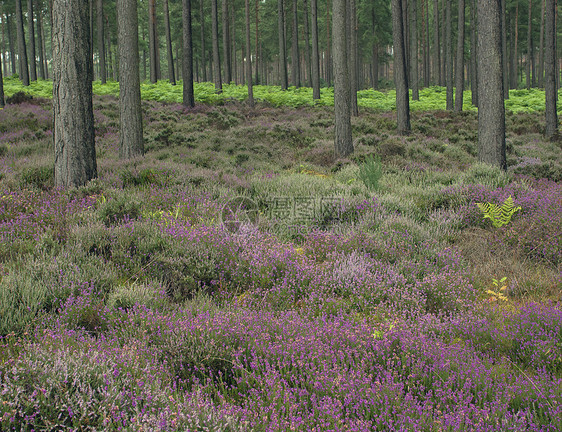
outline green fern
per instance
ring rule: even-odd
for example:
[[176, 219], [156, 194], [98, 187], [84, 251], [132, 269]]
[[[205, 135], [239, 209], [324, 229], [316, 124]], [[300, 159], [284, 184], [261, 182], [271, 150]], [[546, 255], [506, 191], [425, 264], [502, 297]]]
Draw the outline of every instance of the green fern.
[[483, 212], [484, 218], [489, 218], [491, 221], [494, 227], [498, 228], [509, 223], [514, 213], [522, 209], [521, 207], [515, 207], [511, 196], [509, 196], [504, 202], [501, 206], [491, 203], [477, 203], [478, 208]]

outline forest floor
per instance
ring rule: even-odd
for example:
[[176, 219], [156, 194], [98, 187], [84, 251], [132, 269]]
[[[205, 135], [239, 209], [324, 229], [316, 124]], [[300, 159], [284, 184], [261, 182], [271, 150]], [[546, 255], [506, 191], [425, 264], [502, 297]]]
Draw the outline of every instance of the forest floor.
[[[422, 431], [562, 431], [562, 161], [560, 144], [543, 139], [544, 115], [531, 112], [507, 113], [507, 172], [477, 163], [476, 112], [414, 111], [411, 136], [397, 136], [394, 113], [365, 109], [352, 122], [355, 152], [349, 159], [333, 160], [333, 108], [325, 106], [291, 108], [261, 102], [255, 110], [233, 99], [218, 106], [200, 104], [189, 110], [176, 103], [143, 101], [146, 156], [125, 162], [118, 159], [119, 101], [107, 94], [94, 99], [98, 178], [82, 188], [66, 191], [53, 188], [52, 116], [49, 101], [41, 98], [0, 110], [0, 430], [89, 430]], [[495, 228], [476, 203], [504, 204], [510, 196], [518, 209]]]

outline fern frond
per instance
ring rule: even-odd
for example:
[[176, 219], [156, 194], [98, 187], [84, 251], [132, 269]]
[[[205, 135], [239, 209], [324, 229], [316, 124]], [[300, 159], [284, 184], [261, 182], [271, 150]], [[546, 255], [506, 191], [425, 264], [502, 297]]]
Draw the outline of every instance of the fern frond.
[[491, 221], [494, 227], [498, 228], [509, 223], [514, 213], [522, 209], [521, 207], [515, 207], [511, 196], [509, 196], [504, 202], [501, 206], [491, 203], [476, 203], [478, 207], [483, 214], [484, 218], [489, 218]]

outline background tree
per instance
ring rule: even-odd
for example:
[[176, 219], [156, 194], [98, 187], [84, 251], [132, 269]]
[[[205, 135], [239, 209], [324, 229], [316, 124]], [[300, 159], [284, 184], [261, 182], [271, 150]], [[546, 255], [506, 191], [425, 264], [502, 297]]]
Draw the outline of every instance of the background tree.
[[471, 0], [470, 8], [471, 10], [471, 16], [470, 20], [471, 34], [470, 70], [471, 92], [471, 101], [474, 106], [478, 107], [478, 99], [477, 60], [478, 58], [477, 53], [477, 22], [476, 18], [477, 14], [476, 5], [476, 0]]
[[446, 4], [446, 21], [445, 28], [446, 26], [445, 43], [446, 48], [445, 51], [446, 75], [446, 110], [453, 110], [453, 59], [452, 36], [452, 25], [451, 6], [452, 0], [444, 0]]
[[104, 39], [105, 41], [104, 27], [103, 0], [97, 0], [96, 4], [97, 8], [97, 37], [99, 60], [99, 65], [100, 79], [102, 84], [105, 84], [107, 79], [106, 67], [105, 50], [105, 46]]
[[545, 112], [546, 118], [546, 128], [545, 133], [547, 138], [551, 138], [556, 134], [558, 129], [557, 108], [556, 66], [556, 0], [546, 0], [545, 11], [545, 88], [546, 108]]
[[278, 31], [279, 53], [279, 64], [281, 79], [281, 89], [285, 91], [288, 87], [288, 76], [286, 54], [286, 39], [285, 35], [284, 12], [284, 7], [283, 0], [278, 0]]
[[358, 80], [358, 70], [357, 33], [356, 0], [347, 0], [347, 23], [348, 23], [346, 31], [348, 51], [347, 50], [348, 62], [348, 68], [350, 91], [350, 96], [351, 112], [352, 116], [358, 116], [359, 113], [357, 100]]
[[463, 105], [464, 79], [464, 57], [465, 29], [465, 4], [464, 0], [458, 0], [458, 25], [457, 48], [457, 61], [455, 70], [456, 76], [455, 110], [457, 112], [461, 112]]
[[479, 161], [498, 166], [505, 170], [506, 166], [505, 121], [505, 112], [503, 86], [502, 33], [501, 0], [478, 0], [477, 8], [478, 12], [478, 86], [479, 96], [478, 119], [478, 157]]
[[187, 107], [194, 107], [195, 105], [194, 89], [193, 84], [193, 50], [192, 27], [192, 21], [191, 0], [182, 0], [183, 42], [182, 70], [183, 86], [183, 105]]
[[5, 98], [3, 84], [3, 79], [2, 62], [0, 62], [0, 107], [2, 107], [2, 109], [5, 105]]
[[411, 131], [409, 106], [408, 81], [406, 62], [405, 43], [405, 36], [403, 24], [402, 0], [391, 0], [392, 10], [392, 19], [394, 50], [394, 77], [396, 85], [396, 101], [397, 123], [397, 129], [400, 134], [407, 134]]
[[531, 74], [535, 71], [532, 71], [532, 59], [534, 54], [533, 51], [532, 26], [532, 0], [529, 0], [528, 5], [528, 13], [527, 36], [527, 48], [526, 71], [526, 85], [528, 91], [531, 87]]
[[222, 0], [222, 24], [223, 46], [223, 55], [224, 75], [226, 83], [230, 83], [232, 79], [231, 67], [230, 48], [231, 50], [230, 41], [229, 16], [228, 0]]
[[440, 85], [443, 81], [441, 70], [441, 54], [439, 32], [440, 27], [439, 24], [439, 13], [438, 0], [433, 0], [433, 19], [434, 45], [433, 49], [434, 69], [434, 82]]
[[319, 52], [318, 39], [317, 4], [317, 0], [311, 0], [311, 14], [312, 22], [311, 20], [312, 42], [312, 58], [311, 65], [312, 79], [313, 95], [313, 99], [317, 100], [320, 99], [320, 71]]
[[541, 0], [541, 22], [540, 26], [539, 47], [538, 72], [538, 85], [541, 89], [544, 85], [544, 38], [545, 16], [545, 8], [546, 0]]
[[30, 81], [37, 81], [36, 55], [35, 35], [34, 12], [33, 4], [33, 0], [27, 0], [28, 12], [28, 24], [29, 48], [29, 61]]
[[94, 122], [92, 99], [92, 76], [93, 72], [89, 42], [89, 8], [83, 6], [83, 0], [53, 0], [52, 7], [53, 92], [53, 113], [54, 123], [53, 127], [55, 162], [55, 187], [75, 187], [83, 185], [97, 176], [97, 169], [95, 149]]
[[410, 35], [409, 39], [410, 43], [409, 52], [409, 60], [410, 76], [409, 81], [412, 92], [412, 100], [419, 100], [419, 83], [418, 60], [417, 14], [417, 0], [410, 0], [408, 5], [409, 19], [409, 29]]
[[138, 27], [137, 0], [117, 0], [116, 5], [118, 20], [118, 35], [120, 94], [119, 98], [120, 122], [119, 157], [123, 159], [128, 159], [143, 155], [144, 149], [139, 70]]
[[19, 65], [19, 74], [21, 79], [24, 86], [29, 86], [30, 82], [28, 66], [26, 44], [25, 39], [23, 17], [21, 0], [16, 0], [15, 4], [16, 6], [16, 24], [18, 45]]
[[176, 79], [174, 69], [174, 62], [172, 45], [170, 24], [169, 13], [169, 7], [168, 0], [163, 0], [164, 12], [164, 20], [166, 40], [167, 53], [168, 67], [168, 76], [169, 80], [172, 85], [176, 85]]
[[252, 71], [251, 56], [248, 54], [251, 53], [251, 38], [250, 19], [249, 0], [245, 0], [245, 42], [246, 62], [245, 64], [246, 68], [246, 72], [248, 91], [248, 100], [251, 107], [254, 107], [253, 89], [252, 76]]
[[300, 61], [298, 41], [298, 0], [292, 0], [292, 36], [291, 49], [292, 53], [291, 58], [291, 70], [292, 84], [297, 87], [301, 86], [300, 85]]
[[335, 122], [335, 156], [338, 158], [347, 156], [353, 152], [353, 148], [351, 124], [351, 110], [349, 88], [349, 78], [347, 57], [346, 52], [347, 46], [346, 23], [346, 0], [333, 0], [333, 56], [334, 78], [334, 100]]
[[218, 16], [217, 5], [217, 0], [211, 0], [212, 12], [212, 35], [213, 57], [213, 76], [215, 84], [215, 90], [218, 94], [222, 92], [221, 64], [220, 60], [219, 43]]

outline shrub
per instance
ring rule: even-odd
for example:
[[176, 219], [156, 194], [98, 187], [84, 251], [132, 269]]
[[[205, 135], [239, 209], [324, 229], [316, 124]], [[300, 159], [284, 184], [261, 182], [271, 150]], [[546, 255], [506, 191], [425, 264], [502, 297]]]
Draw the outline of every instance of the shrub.
[[373, 191], [379, 189], [379, 181], [382, 176], [382, 166], [380, 158], [377, 154], [367, 156], [364, 163], [360, 166], [359, 173], [359, 177], [363, 182], [367, 188]]
[[109, 199], [102, 203], [99, 210], [99, 216], [101, 221], [107, 226], [113, 225], [122, 222], [125, 218], [132, 219], [137, 219], [141, 214], [141, 206], [139, 202], [131, 200], [131, 198], [126, 196], [121, 196], [121, 197]]
[[6, 103], [9, 104], [20, 104], [30, 102], [33, 98], [33, 96], [22, 91], [15, 93], [11, 96], [6, 99]]
[[469, 185], [472, 184], [479, 184], [493, 188], [501, 188], [507, 186], [511, 180], [509, 175], [499, 167], [479, 162], [474, 164], [465, 172], [460, 175], [458, 183]]
[[21, 175], [21, 183], [23, 187], [27, 186], [34, 186], [42, 190], [48, 190], [54, 186], [54, 171], [53, 167], [49, 166], [45, 166], [41, 167], [37, 167], [24, 169]]

